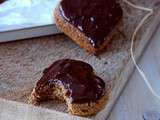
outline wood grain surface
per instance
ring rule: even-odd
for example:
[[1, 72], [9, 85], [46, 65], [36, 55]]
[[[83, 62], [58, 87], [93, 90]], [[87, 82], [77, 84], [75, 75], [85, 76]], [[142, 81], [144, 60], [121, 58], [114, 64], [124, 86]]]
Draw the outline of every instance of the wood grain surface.
[[[151, 112], [160, 112], [160, 101], [152, 95], [145, 83], [140, 75], [136, 70], [129, 81], [129, 82], [124, 90], [124, 91], [120, 97], [120, 98], [114, 108], [109, 118], [109, 120], [143, 120], [143, 117], [144, 113]], [[160, 82], [160, 46], [159, 48], [160, 42], [160, 27], [150, 42], [141, 59], [139, 62], [139, 65], [145, 73], [154, 90], [160, 95], [160, 86], [159, 88]], [[146, 120], [158, 120], [160, 119], [160, 115], [157, 113], [156, 115], [152, 116], [148, 116]], [[159, 115], [159, 119], [150, 119], [153, 118], [157, 118]]]

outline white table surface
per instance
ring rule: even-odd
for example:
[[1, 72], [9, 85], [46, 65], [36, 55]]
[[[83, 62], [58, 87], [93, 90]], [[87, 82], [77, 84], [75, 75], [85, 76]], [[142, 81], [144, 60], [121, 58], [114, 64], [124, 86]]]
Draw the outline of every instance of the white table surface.
[[[156, 110], [160, 112], [160, 99], [159, 101], [154, 97], [153, 96], [147, 87], [145, 83], [140, 75], [136, 69], [121, 95], [112, 111], [110, 115], [109, 120], [143, 120], [142, 116], [144, 112], [149, 111], [154, 111]], [[160, 49], [160, 28], [159, 28], [152, 40], [149, 44], [140, 60], [139, 65], [143, 70], [147, 76], [150, 82], [159, 95], [160, 95]]]

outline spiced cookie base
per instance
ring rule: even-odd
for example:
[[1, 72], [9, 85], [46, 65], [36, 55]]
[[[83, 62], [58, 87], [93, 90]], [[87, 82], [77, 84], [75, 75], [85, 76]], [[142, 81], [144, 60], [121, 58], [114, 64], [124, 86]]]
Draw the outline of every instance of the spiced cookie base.
[[[54, 87], [53, 89], [53, 93], [49, 99], [50, 100], [59, 100], [63, 102], [67, 102], [66, 103], [68, 107], [68, 113], [75, 115], [84, 116], [90, 116], [95, 114], [101, 110], [103, 109], [106, 104], [108, 97], [109, 96], [105, 95], [101, 98], [95, 102], [78, 103], [71, 103], [71, 102], [65, 95], [66, 92], [64, 88], [62, 86], [60, 87]], [[29, 99], [29, 103], [31, 104], [38, 105], [42, 102], [47, 101], [47, 99], [45, 99], [44, 100], [43, 95], [36, 94], [38, 93], [36, 92], [34, 88]]]
[[55, 22], [59, 29], [63, 32], [68, 36], [76, 43], [81, 47], [83, 48], [88, 52], [93, 54], [97, 54], [103, 51], [104, 49], [113, 37], [114, 36], [118, 33], [117, 28], [118, 30], [122, 23], [122, 20], [120, 20], [118, 24], [113, 29], [105, 39], [103, 44], [98, 48], [94, 48], [90, 42], [89, 43], [89, 38], [82, 32], [76, 28], [74, 26], [64, 19], [60, 12], [59, 5], [58, 6], [55, 10], [54, 14], [55, 20]]

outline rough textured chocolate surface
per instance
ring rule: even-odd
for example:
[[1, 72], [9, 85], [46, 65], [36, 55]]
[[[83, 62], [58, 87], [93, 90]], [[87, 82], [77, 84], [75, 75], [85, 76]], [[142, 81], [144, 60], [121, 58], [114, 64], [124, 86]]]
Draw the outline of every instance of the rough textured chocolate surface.
[[65, 20], [69, 22], [75, 27], [85, 34], [89, 39], [88, 39], [90, 43], [93, 47], [98, 48], [102, 45], [105, 39], [108, 35], [120, 21], [122, 17], [122, 10], [119, 3], [118, 4], [117, 0], [62, 0], [59, 7], [61, 14], [64, 18]]
[[[53, 90], [52, 88], [56, 86], [64, 86], [64, 87], [66, 90], [66, 94], [65, 94], [69, 99], [70, 102], [75, 103], [79, 103], [94, 102], [100, 99], [100, 98], [104, 96], [105, 92], [105, 84], [103, 80], [94, 74], [93, 69], [90, 65], [84, 62], [76, 60], [68, 59], [63, 59], [55, 62], [48, 68], [44, 70], [42, 78], [39, 80], [35, 89], [35, 90], [38, 95], [38, 96], [42, 96], [47, 97], [52, 96], [53, 92]], [[46, 87], [46, 86], [49, 86], [47, 90]]]

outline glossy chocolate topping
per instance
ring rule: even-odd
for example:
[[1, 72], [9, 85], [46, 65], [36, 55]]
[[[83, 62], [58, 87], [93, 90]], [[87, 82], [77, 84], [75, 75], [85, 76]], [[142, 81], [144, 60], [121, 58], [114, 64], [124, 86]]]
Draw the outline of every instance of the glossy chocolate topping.
[[6, 1], [7, 0], [0, 0], [0, 4]]
[[[63, 85], [66, 90], [67, 90], [66, 95], [71, 101], [73, 103], [77, 103], [90, 102], [95, 101], [99, 99], [103, 96], [104, 96], [105, 90], [105, 84], [103, 80], [94, 74], [93, 69], [90, 65], [81, 61], [67, 59], [63, 59], [55, 62], [48, 68], [44, 70], [44, 74], [37, 84], [36, 91], [40, 92], [42, 89], [46, 88], [47, 93], [50, 93], [51, 88], [56, 85]], [[49, 88], [45, 87], [48, 86], [49, 86]], [[50, 87], [50, 91], [49, 89]]]
[[60, 11], [62, 16], [69, 22], [77, 28], [86, 35], [89, 39], [89, 40], [93, 47], [98, 48], [99, 48], [102, 43], [103, 45], [104, 39], [113, 29], [118, 23], [122, 17], [122, 10], [119, 3], [118, 4], [117, 0], [62, 0], [60, 4]]

